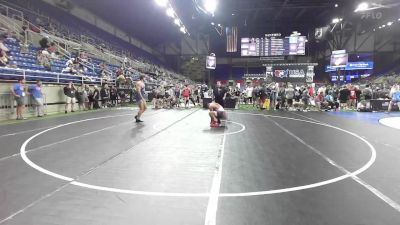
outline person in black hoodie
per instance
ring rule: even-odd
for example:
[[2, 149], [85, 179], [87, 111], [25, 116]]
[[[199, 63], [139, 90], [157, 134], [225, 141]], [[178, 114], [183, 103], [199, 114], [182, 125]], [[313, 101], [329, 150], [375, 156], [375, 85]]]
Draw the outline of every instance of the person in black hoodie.
[[99, 104], [100, 94], [99, 90], [97, 86], [94, 87], [93, 96], [93, 109], [98, 109], [100, 108]]
[[219, 104], [223, 107], [224, 107], [224, 101], [226, 97], [227, 92], [225, 87], [221, 86], [221, 82], [218, 81], [216, 85], [216, 86], [213, 91], [215, 102]]
[[110, 93], [110, 98], [112, 107], [117, 106], [117, 102], [118, 104], [117, 99], [118, 98], [117, 89], [114, 87], [116, 86], [111, 86]]

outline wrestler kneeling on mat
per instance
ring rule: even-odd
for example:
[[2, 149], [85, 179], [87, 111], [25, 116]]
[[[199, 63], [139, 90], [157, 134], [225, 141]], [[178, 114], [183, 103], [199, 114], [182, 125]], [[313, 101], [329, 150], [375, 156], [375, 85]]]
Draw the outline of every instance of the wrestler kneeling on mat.
[[213, 102], [208, 105], [209, 111], [210, 109], [209, 115], [211, 119], [211, 127], [219, 127], [221, 124], [221, 120], [225, 120], [227, 119], [226, 112], [223, 107], [220, 104]]

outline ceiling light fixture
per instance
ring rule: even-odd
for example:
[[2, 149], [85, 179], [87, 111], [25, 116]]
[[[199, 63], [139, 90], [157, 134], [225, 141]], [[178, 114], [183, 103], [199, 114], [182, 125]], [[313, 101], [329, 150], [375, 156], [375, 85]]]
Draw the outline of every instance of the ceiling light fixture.
[[354, 12], [360, 12], [367, 11], [369, 8], [370, 7], [368, 3], [367, 2], [363, 2], [361, 3], [360, 3]]
[[332, 21], [333, 24], [339, 23], [341, 20], [340, 18], [334, 18]]
[[181, 24], [180, 20], [177, 18], [175, 19], [174, 20], [174, 24], [176, 24], [178, 26], [182, 25]]
[[203, 6], [206, 12], [207, 12], [212, 15], [214, 15], [215, 12], [217, 8], [218, 4], [218, 0], [203, 0], [202, 3], [203, 1]]
[[162, 7], [166, 7], [168, 5], [169, 1], [167, 0], [155, 0], [155, 1], [157, 4], [158, 5]]
[[166, 10], [166, 14], [170, 17], [174, 18], [175, 17], [175, 13], [173, 9], [174, 8], [169, 7], [171, 8], [169, 8]]

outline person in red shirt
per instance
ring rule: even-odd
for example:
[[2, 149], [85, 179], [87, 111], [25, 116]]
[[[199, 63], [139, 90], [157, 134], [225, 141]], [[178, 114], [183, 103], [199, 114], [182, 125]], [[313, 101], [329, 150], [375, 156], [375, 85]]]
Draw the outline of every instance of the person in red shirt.
[[185, 108], [187, 108], [189, 104], [189, 100], [191, 93], [190, 88], [187, 86], [189, 85], [185, 85], [184, 89], [182, 91], [182, 95], [184, 99], [185, 103]]
[[356, 99], [357, 101], [356, 88], [351, 86], [349, 87], [350, 93], [348, 106], [352, 109], [356, 108]]

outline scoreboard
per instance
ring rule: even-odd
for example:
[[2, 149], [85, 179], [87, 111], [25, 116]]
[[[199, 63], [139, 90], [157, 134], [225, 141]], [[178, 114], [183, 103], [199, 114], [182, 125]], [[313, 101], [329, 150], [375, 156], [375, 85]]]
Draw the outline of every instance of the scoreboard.
[[241, 38], [241, 56], [256, 56], [260, 57], [269, 56], [280, 56], [301, 55], [305, 55], [305, 51], [306, 37], [304, 36], [291, 36], [289, 37], [279, 38], [275, 37], [255, 38]]

